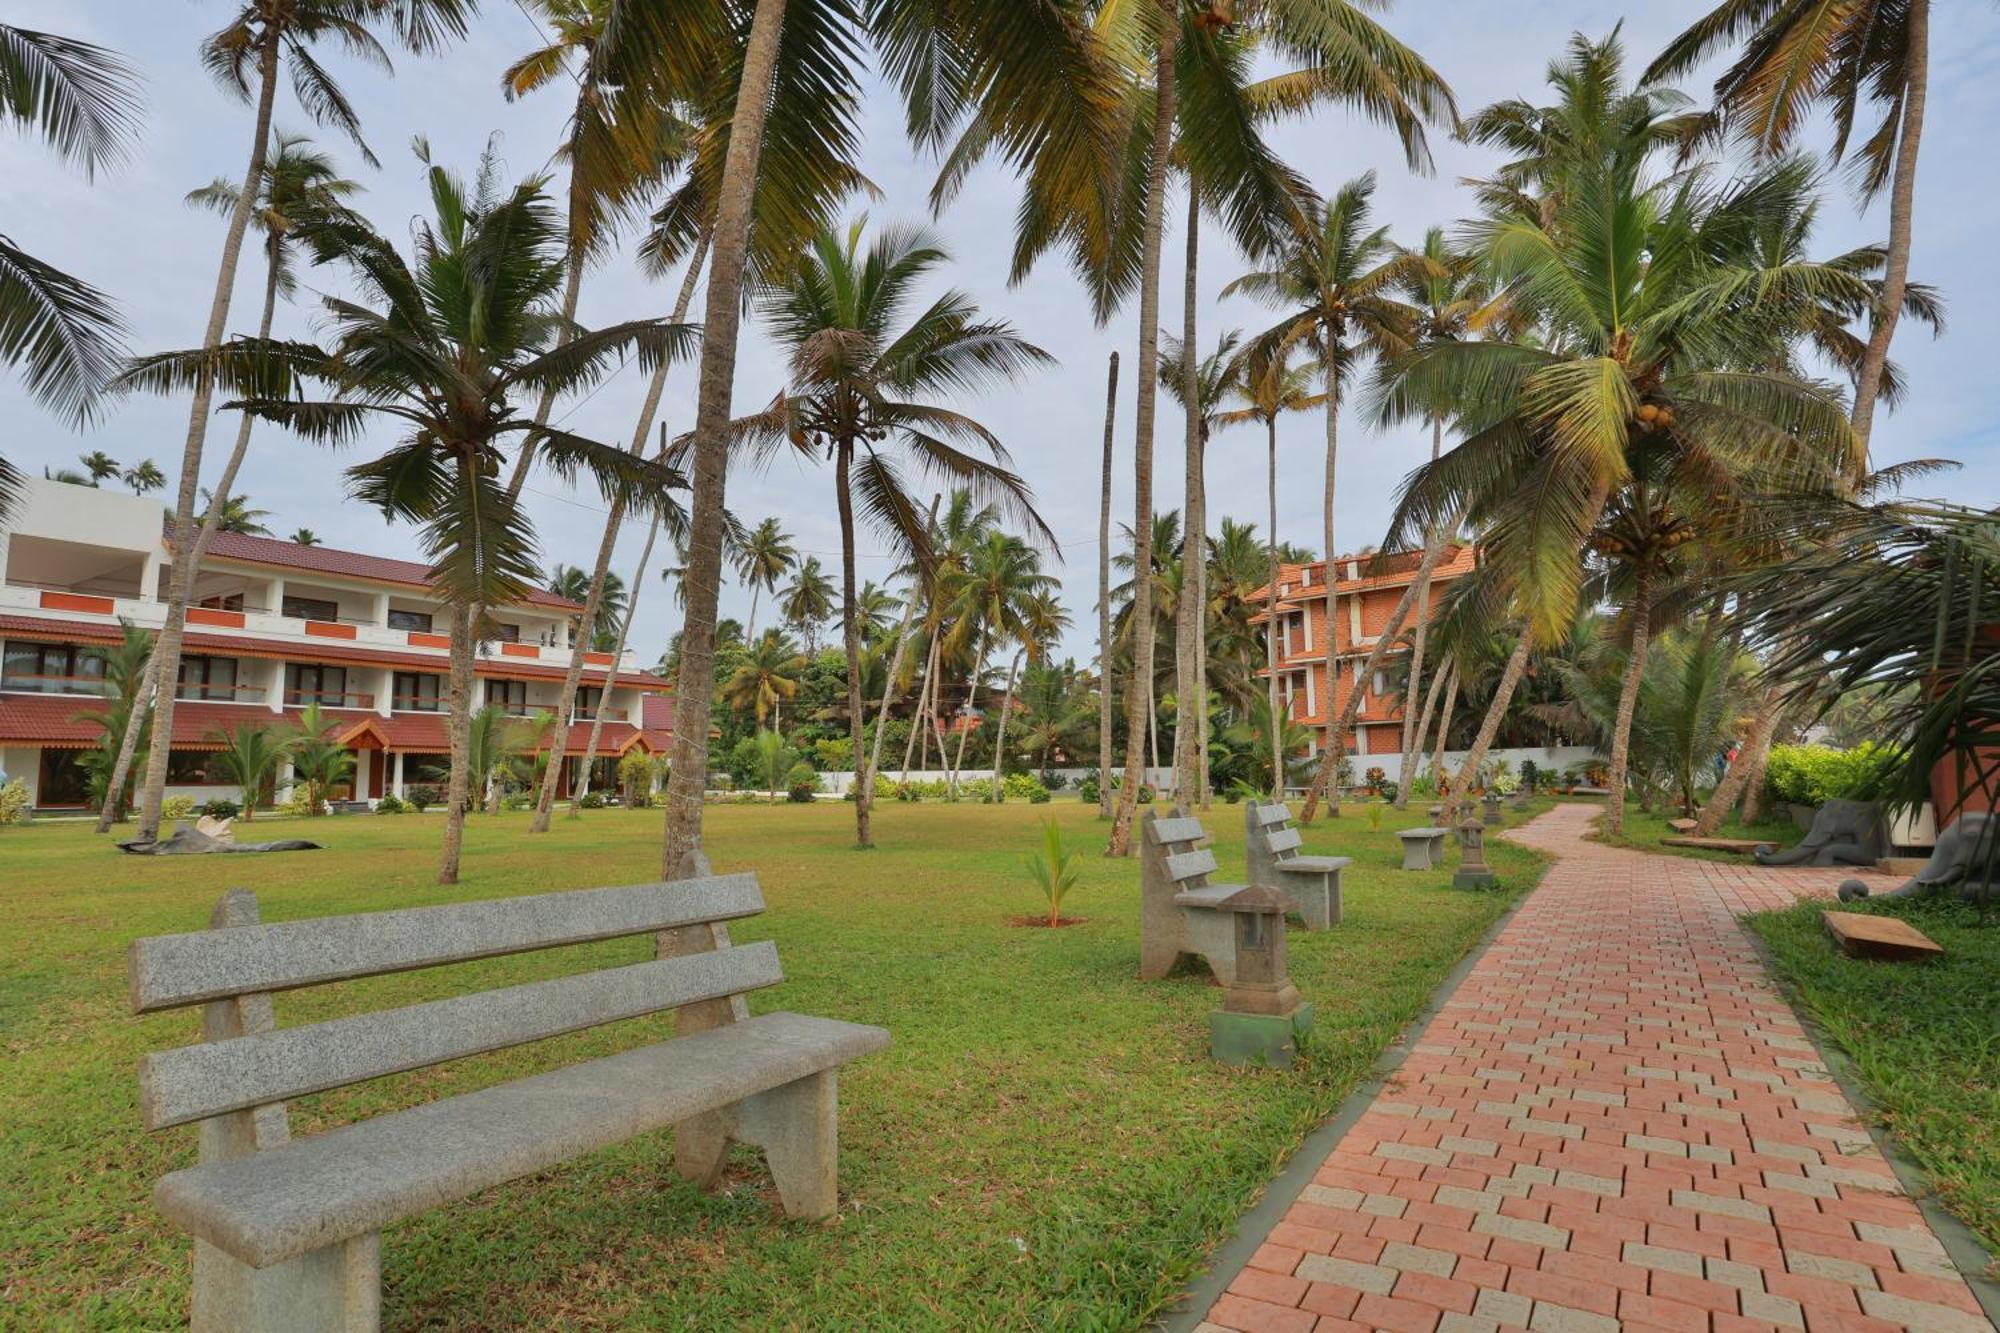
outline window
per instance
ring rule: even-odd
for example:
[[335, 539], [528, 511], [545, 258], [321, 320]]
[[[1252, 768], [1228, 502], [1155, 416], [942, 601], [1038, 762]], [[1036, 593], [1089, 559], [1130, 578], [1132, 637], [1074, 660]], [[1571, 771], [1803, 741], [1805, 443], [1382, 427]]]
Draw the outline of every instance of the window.
[[203, 598], [198, 604], [201, 608], [230, 611], [244, 611], [244, 595], [240, 593]]
[[87, 647], [67, 644], [47, 644], [14, 642], [8, 644], [0, 664], [0, 688], [43, 693], [98, 693], [104, 672], [103, 658]]
[[517, 643], [521, 637], [521, 628], [518, 624], [497, 622], [490, 622], [487, 627], [488, 637], [496, 642]]
[[436, 712], [441, 710], [442, 702], [441, 693], [442, 677], [434, 674], [396, 672], [393, 678], [393, 709]]
[[433, 617], [431, 613], [390, 608], [387, 614], [387, 628], [428, 633], [433, 631]]
[[529, 711], [527, 697], [527, 682], [518, 680], [488, 680], [485, 686], [485, 700], [488, 705], [497, 706], [510, 715], [526, 715]]
[[184, 656], [179, 665], [177, 698], [186, 700], [233, 701], [236, 697], [238, 662], [233, 658], [200, 656]]
[[289, 664], [287, 670], [286, 703], [305, 707], [315, 703], [325, 707], [340, 707], [347, 702], [347, 668], [314, 664]]
[[282, 598], [282, 614], [287, 617], [336, 622], [339, 618], [339, 604], [335, 601], [306, 597], [299, 597], [288, 594]]
[[180, 750], [169, 752], [167, 782], [171, 785], [222, 785], [230, 781], [221, 769], [213, 753]]
[[602, 701], [604, 691], [600, 687], [578, 686], [575, 697], [574, 720], [589, 720], [594, 718]]

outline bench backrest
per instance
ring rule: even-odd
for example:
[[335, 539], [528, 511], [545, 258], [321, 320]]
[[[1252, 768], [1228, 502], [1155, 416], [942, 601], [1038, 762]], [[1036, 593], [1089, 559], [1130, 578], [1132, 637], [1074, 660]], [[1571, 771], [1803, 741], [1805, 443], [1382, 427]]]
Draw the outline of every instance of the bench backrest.
[[1218, 865], [1212, 851], [1194, 845], [1207, 836], [1198, 818], [1178, 815], [1158, 816], [1149, 810], [1141, 823], [1146, 845], [1141, 869], [1149, 871], [1157, 864], [1160, 873], [1175, 892], [1206, 887], [1210, 875], [1216, 872]]
[[1288, 860], [1298, 855], [1302, 842], [1302, 835], [1292, 823], [1289, 808], [1282, 803], [1272, 804], [1257, 803], [1251, 806], [1248, 837], [1261, 844], [1274, 860]]
[[[135, 1013], [204, 1004], [204, 1043], [147, 1055], [140, 1064], [141, 1110], [149, 1130], [280, 1105], [287, 1099], [648, 1014], [721, 1000], [783, 980], [774, 944], [729, 947], [723, 923], [760, 913], [764, 904], [755, 876], [740, 874], [267, 924], [258, 923], [254, 896], [239, 888], [224, 897], [208, 931], [136, 940], [128, 955], [130, 998]], [[643, 934], [655, 934], [665, 955], [668, 935], [707, 925], [717, 948], [277, 1030], [271, 1021], [270, 993], [358, 978]]]

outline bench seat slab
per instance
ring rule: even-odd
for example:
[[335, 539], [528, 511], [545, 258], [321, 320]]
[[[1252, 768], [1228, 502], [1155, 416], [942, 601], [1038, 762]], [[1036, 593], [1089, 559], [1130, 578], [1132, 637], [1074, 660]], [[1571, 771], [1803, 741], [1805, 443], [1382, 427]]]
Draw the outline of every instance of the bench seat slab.
[[890, 1045], [890, 1034], [881, 1028], [788, 1013], [771, 1014], [367, 1120], [243, 1158], [209, 1163], [168, 1174], [155, 1186], [155, 1204], [169, 1221], [252, 1268], [264, 1268], [381, 1229], [388, 1224], [628, 1139], [813, 1076]]
[[1343, 870], [1352, 864], [1352, 858], [1332, 856], [1310, 856], [1302, 855], [1274, 862], [1274, 868], [1281, 873], [1322, 875]]

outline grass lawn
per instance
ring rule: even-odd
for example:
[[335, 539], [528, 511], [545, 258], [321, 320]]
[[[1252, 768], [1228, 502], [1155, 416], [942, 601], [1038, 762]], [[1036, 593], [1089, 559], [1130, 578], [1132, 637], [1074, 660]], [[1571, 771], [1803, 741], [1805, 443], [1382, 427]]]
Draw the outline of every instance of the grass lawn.
[[[1680, 836], [1668, 826], [1668, 821], [1679, 817], [1677, 809], [1649, 813], [1638, 810], [1636, 804], [1628, 803], [1625, 818], [1625, 831], [1623, 837], [1613, 838], [1600, 832], [1589, 835], [1596, 841], [1646, 852], [1747, 865], [1756, 864], [1748, 855], [1704, 849], [1660, 845], [1663, 838]], [[1762, 818], [1756, 825], [1744, 826], [1733, 814], [1712, 836], [1735, 839], [1757, 839], [1771, 842], [1782, 848], [1797, 843], [1805, 834], [1782, 812]]]
[[[841, 1214], [827, 1226], [785, 1223], [760, 1162], [745, 1153], [713, 1197], [680, 1183], [660, 1136], [637, 1140], [397, 1226], [384, 1235], [385, 1321], [393, 1327], [1135, 1328], [1170, 1302], [1306, 1133], [1341, 1101], [1454, 965], [1541, 869], [1535, 854], [1494, 839], [1487, 845], [1504, 890], [1483, 895], [1449, 890], [1449, 872], [1401, 873], [1395, 829], [1423, 822], [1419, 811], [1372, 830], [1358, 809], [1307, 831], [1307, 852], [1351, 854], [1342, 927], [1290, 936], [1293, 978], [1316, 1009], [1317, 1039], [1295, 1071], [1228, 1071], [1206, 1058], [1208, 1015], [1220, 998], [1204, 974], [1139, 983], [1137, 861], [1105, 862], [1096, 812], [1071, 796], [1048, 806], [881, 805], [875, 853], [853, 853], [847, 806], [711, 807], [706, 841], [717, 870], [756, 869], [770, 908], [733, 935], [777, 940], [788, 979], [750, 1004], [885, 1025], [896, 1044], [842, 1074]], [[265, 857], [132, 859], [78, 825], [0, 831], [0, 1268], [0, 1299], [13, 1326], [162, 1327], [184, 1319], [191, 1243], [159, 1222], [148, 1201], [154, 1179], [194, 1160], [194, 1127], [145, 1135], [135, 1110], [135, 1058], [197, 1037], [195, 1010], [137, 1020], [127, 1013], [122, 959], [130, 938], [198, 929], [225, 887], [256, 889], [266, 921], [646, 880], [658, 873], [660, 813], [600, 811], [534, 839], [522, 814], [470, 820], [461, 886], [431, 884], [441, 823], [436, 815], [255, 821], [251, 837], [313, 835], [328, 850]], [[296, 1134], [657, 1039], [670, 1025], [656, 1017], [294, 1102]], [[293, 993], [277, 1001], [281, 1026], [646, 957], [647, 942], [630, 940]], [[1020, 862], [1051, 813], [1086, 855], [1065, 911], [1088, 922], [1053, 931], [1007, 924], [1038, 905]], [[1241, 809], [1219, 803], [1208, 818], [1226, 878], [1242, 874]]]
[[1848, 958], [1832, 945], [1819, 918], [1826, 903], [1808, 901], [1783, 911], [1752, 915], [1745, 920], [1766, 944], [1794, 998], [1849, 1056], [1889, 1127], [1932, 1178], [1943, 1202], [1974, 1229], [2000, 1262], [2000, 909], [1982, 925], [1976, 908], [1953, 901], [1848, 903], [1845, 909], [1903, 917], [1945, 948], [1946, 957], [1923, 965], [1868, 962]]

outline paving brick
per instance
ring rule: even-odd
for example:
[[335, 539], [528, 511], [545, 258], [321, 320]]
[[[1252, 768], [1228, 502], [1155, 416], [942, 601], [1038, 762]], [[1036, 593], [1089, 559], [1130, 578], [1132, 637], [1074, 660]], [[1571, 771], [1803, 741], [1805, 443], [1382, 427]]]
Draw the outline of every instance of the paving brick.
[[1497, 1214], [1484, 1214], [1474, 1220], [1473, 1231], [1544, 1248], [1562, 1249], [1568, 1247], [1569, 1233], [1562, 1229], [1526, 1219]]
[[1861, 1291], [1859, 1295], [1863, 1311], [1872, 1317], [1889, 1320], [1929, 1333], [1991, 1333], [1992, 1326], [1984, 1317], [1951, 1307], [1881, 1291]]
[[1216, 1301], [1209, 1314], [1210, 1321], [1243, 1333], [1311, 1333], [1318, 1319], [1313, 1313], [1296, 1308], [1281, 1306], [1233, 1295], [1224, 1295]]
[[1307, 1280], [1246, 1267], [1239, 1272], [1227, 1289], [1233, 1294], [1285, 1306], [1296, 1306], [1309, 1285]]
[[1378, 1330], [1391, 1330], [1395, 1333], [1434, 1333], [1443, 1312], [1434, 1306], [1388, 1296], [1364, 1295], [1354, 1311], [1354, 1320]]
[[1689, 1276], [1699, 1276], [1703, 1273], [1704, 1256], [1692, 1252], [1672, 1249], [1644, 1243], [1626, 1242], [1621, 1255], [1626, 1263], [1645, 1268], [1682, 1273]]
[[1363, 1264], [1327, 1255], [1306, 1255], [1295, 1271], [1295, 1276], [1315, 1282], [1331, 1282], [1366, 1293], [1386, 1294], [1392, 1290], [1397, 1276], [1396, 1271], [1369, 1264]]
[[1536, 1302], [1528, 1326], [1534, 1333], [1618, 1333], [1621, 1324], [1616, 1318], [1588, 1311], [1565, 1307], [1546, 1302]]
[[1450, 1252], [1399, 1242], [1386, 1245], [1378, 1261], [1379, 1266], [1406, 1272], [1419, 1272], [1442, 1278], [1450, 1278], [1460, 1257]]

